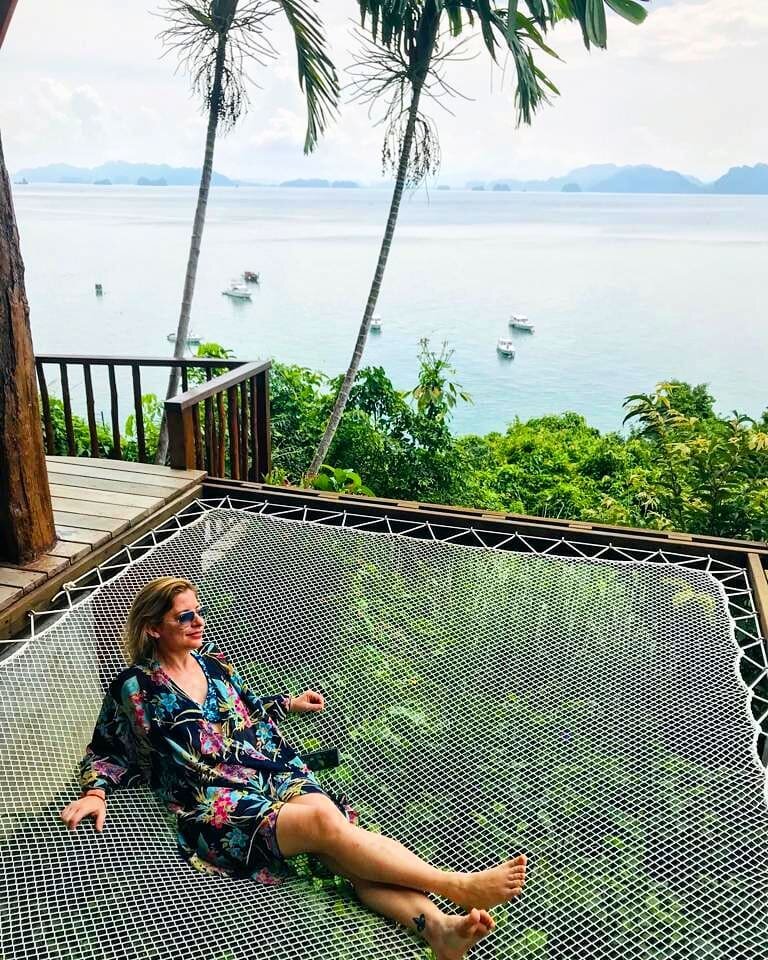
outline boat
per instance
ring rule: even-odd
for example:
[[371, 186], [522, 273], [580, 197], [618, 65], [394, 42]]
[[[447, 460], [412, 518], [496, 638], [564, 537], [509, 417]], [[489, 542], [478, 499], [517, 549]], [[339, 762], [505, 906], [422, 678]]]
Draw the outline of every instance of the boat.
[[251, 299], [251, 292], [244, 284], [233, 281], [228, 289], [223, 291], [221, 293], [234, 299], [249, 300]]
[[497, 341], [497, 351], [501, 354], [508, 357], [515, 357], [515, 345], [513, 340], [507, 337], [499, 337]]
[[534, 326], [528, 318], [524, 315], [515, 315], [513, 314], [509, 321], [509, 326], [515, 329], [530, 332], [534, 332]]
[[259, 284], [260, 282], [260, 277], [259, 273], [251, 271], [245, 270], [243, 276], [244, 282]]
[[[194, 333], [190, 332], [186, 339], [186, 345], [199, 346], [202, 342], [202, 338]], [[173, 332], [167, 335], [167, 342], [176, 343], [177, 337], [177, 333]]]
[[373, 331], [380, 332], [382, 325], [382, 318], [374, 316], [371, 320], [370, 325], [370, 329]]

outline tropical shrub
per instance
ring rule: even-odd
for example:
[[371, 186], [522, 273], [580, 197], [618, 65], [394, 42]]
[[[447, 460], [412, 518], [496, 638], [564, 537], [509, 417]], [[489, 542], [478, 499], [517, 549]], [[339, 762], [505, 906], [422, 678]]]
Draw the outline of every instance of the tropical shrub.
[[[451, 504], [540, 516], [754, 539], [768, 539], [768, 408], [758, 419], [739, 414], [719, 416], [708, 387], [674, 380], [659, 384], [652, 393], [631, 395], [625, 402], [630, 433], [600, 432], [574, 411], [511, 422], [505, 432], [456, 437], [451, 431], [451, 416], [458, 403], [470, 401], [459, 383], [446, 346], [435, 352], [422, 340], [417, 385], [406, 392], [395, 387], [381, 366], [360, 369], [328, 455], [327, 467], [316, 478], [304, 477], [341, 382], [301, 366], [273, 362], [270, 377], [273, 468], [269, 482], [320, 485], [325, 489], [350, 489], [389, 498]], [[153, 456], [157, 443], [162, 403], [153, 393], [142, 397], [147, 452]], [[62, 401], [51, 396], [56, 453], [67, 453]], [[73, 429], [78, 455], [90, 456], [88, 422], [75, 415]], [[134, 415], [124, 424], [122, 458], [137, 459]], [[233, 353], [217, 343], [202, 344], [196, 355], [229, 359]], [[102, 424], [97, 427], [101, 455], [112, 455], [111, 431]], [[203, 372], [190, 370], [190, 383], [203, 382]]]

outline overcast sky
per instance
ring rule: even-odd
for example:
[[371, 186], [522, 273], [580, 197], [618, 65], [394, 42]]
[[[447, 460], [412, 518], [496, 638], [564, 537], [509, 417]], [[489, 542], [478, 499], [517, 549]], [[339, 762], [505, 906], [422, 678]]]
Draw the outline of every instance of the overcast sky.
[[[512, 85], [499, 69], [492, 70], [484, 53], [469, 62], [449, 64], [450, 80], [470, 99], [451, 102], [454, 117], [435, 107], [428, 108], [439, 126], [443, 158], [441, 178], [450, 183], [470, 178], [551, 176], [591, 162], [650, 163], [712, 180], [734, 164], [768, 162], [768, 128], [765, 95], [768, 77], [768, 2], [764, 0], [651, 0], [647, 22], [638, 28], [609, 17], [609, 50], [587, 53], [571, 25], [559, 25], [549, 40], [565, 62], [550, 61], [545, 67], [562, 92], [552, 106], [542, 108], [531, 128], [515, 129]], [[10, 170], [60, 161], [91, 167], [108, 160], [141, 161], [200, 166], [206, 123], [173, 59], [159, 59], [162, 49], [156, 35], [163, 23], [150, 13], [158, 6], [132, 0], [20, 0], [0, 58], [0, 129]], [[373, 126], [364, 108], [348, 102], [313, 156], [303, 157], [304, 111], [296, 80], [295, 59], [287, 32], [276, 22], [273, 37], [280, 59], [252, 72], [260, 87], [252, 90], [252, 108], [233, 131], [218, 142], [214, 167], [231, 176], [273, 181], [296, 175], [373, 180], [380, 175], [381, 128]], [[343, 72], [357, 43], [350, 31], [359, 6], [354, 0], [320, 0], [318, 8], [326, 24], [332, 56]]]

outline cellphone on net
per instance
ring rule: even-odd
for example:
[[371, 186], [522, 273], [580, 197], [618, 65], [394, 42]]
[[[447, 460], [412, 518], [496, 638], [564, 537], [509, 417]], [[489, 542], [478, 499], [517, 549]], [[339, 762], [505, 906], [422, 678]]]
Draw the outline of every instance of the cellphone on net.
[[301, 759], [310, 770], [315, 771], [334, 768], [340, 764], [339, 749], [334, 747], [325, 749], [315, 750], [301, 755]]

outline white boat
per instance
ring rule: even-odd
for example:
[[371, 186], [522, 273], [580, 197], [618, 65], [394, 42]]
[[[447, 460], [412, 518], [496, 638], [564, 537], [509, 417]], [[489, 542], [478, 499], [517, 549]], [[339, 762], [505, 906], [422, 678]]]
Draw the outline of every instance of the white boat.
[[251, 299], [251, 292], [245, 284], [234, 281], [232, 281], [229, 288], [226, 290], [222, 291], [223, 295], [229, 296], [234, 299], [249, 300]]
[[371, 320], [370, 325], [370, 329], [374, 331], [380, 332], [382, 325], [382, 321], [380, 317], [374, 316]]
[[497, 341], [497, 351], [501, 354], [508, 357], [515, 357], [515, 345], [513, 340], [507, 337], [499, 337]]
[[[186, 345], [198, 346], [202, 343], [202, 338], [194, 333], [190, 332], [186, 339]], [[177, 337], [177, 333], [168, 333], [167, 338], [168, 342], [176, 343]]]
[[534, 332], [534, 326], [528, 318], [524, 315], [512, 315], [509, 321], [509, 326], [515, 329], [521, 330], [529, 332]]

